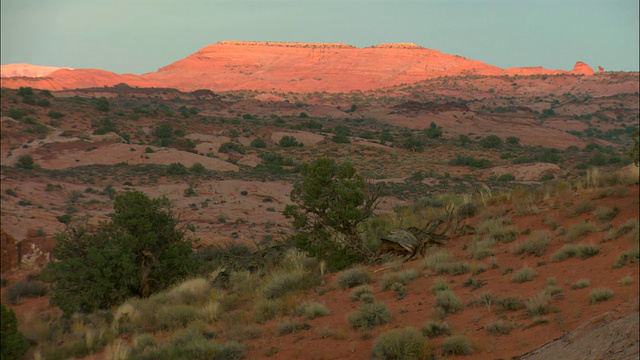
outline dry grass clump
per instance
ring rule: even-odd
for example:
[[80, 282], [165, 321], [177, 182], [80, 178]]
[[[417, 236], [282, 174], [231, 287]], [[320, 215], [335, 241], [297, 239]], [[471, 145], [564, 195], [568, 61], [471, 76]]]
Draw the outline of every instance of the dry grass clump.
[[352, 290], [349, 299], [352, 301], [362, 301], [363, 294], [364, 295], [369, 295], [373, 296], [373, 291], [374, 291], [373, 287], [372, 287], [368, 285], [362, 285], [357, 287]]
[[418, 278], [420, 274], [416, 269], [410, 269], [402, 272], [392, 273], [388, 273], [382, 276], [380, 280], [381, 285], [381, 289], [384, 291], [391, 289], [392, 285], [398, 283], [405, 285]]
[[594, 223], [587, 221], [582, 221], [575, 224], [568, 229], [565, 234], [565, 241], [572, 242], [589, 234], [596, 231], [596, 226]]
[[289, 311], [288, 307], [282, 299], [260, 299], [254, 303], [253, 312], [253, 318], [255, 322], [259, 323], [263, 323], [267, 321], [287, 315]]
[[312, 274], [303, 269], [294, 269], [292, 270], [282, 269], [271, 274], [263, 283], [262, 292], [265, 297], [272, 299], [281, 297], [289, 293], [308, 289], [318, 283], [319, 279], [319, 274]]
[[296, 333], [302, 330], [308, 330], [312, 327], [308, 323], [304, 322], [302, 323], [295, 321], [285, 320], [277, 325], [278, 335], [281, 336], [292, 333]]
[[354, 329], [361, 330], [366, 330], [389, 322], [391, 318], [391, 313], [385, 304], [380, 302], [375, 302], [370, 304], [366, 303], [360, 306], [358, 310], [347, 315], [347, 321]]
[[488, 333], [492, 335], [508, 335], [511, 331], [517, 327], [517, 325], [501, 319], [487, 324], [486, 323], [485, 328]]
[[428, 268], [434, 270], [438, 267], [443, 265], [448, 264], [453, 261], [453, 254], [448, 250], [437, 250], [436, 252], [426, 255], [421, 264], [422, 269]]
[[613, 297], [614, 293], [614, 291], [610, 289], [604, 288], [598, 288], [591, 290], [589, 293], [589, 298], [590, 304], [595, 304], [608, 300]]
[[527, 266], [525, 266], [519, 270], [514, 274], [512, 275], [511, 280], [513, 282], [517, 283], [521, 283], [529, 281], [531, 281], [537, 276], [537, 272], [532, 268]]
[[167, 295], [169, 296], [172, 303], [183, 304], [195, 304], [202, 303], [208, 300], [211, 287], [211, 283], [209, 280], [202, 278], [197, 278], [184, 281], [176, 285], [167, 291]]
[[336, 278], [336, 283], [338, 287], [345, 288], [352, 288], [361, 285], [367, 284], [371, 282], [370, 273], [368, 269], [362, 267], [358, 267], [342, 271]]
[[492, 239], [486, 238], [475, 237], [473, 243], [466, 249], [470, 257], [477, 260], [482, 260], [493, 255], [497, 254], [497, 250], [492, 247], [496, 245], [496, 241]]
[[627, 185], [615, 185], [607, 187], [598, 189], [593, 197], [596, 199], [600, 199], [608, 197], [617, 198], [624, 198], [628, 196], [629, 191]]
[[443, 335], [451, 335], [451, 330], [449, 325], [445, 322], [429, 321], [423, 325], [422, 330], [422, 334], [428, 338], [432, 338]]
[[33, 298], [45, 296], [49, 290], [46, 284], [39, 280], [28, 280], [26, 281], [20, 281], [13, 285], [8, 287], [5, 291], [4, 297], [7, 302], [12, 305], [19, 305], [21, 298]]
[[588, 279], [579, 279], [572, 285], [572, 289], [581, 289], [590, 286], [590, 280]]
[[597, 220], [601, 223], [605, 223], [609, 222], [614, 219], [617, 214], [618, 214], [620, 210], [619, 208], [614, 206], [613, 208], [604, 207], [600, 207], [596, 209], [593, 213]]
[[510, 226], [512, 220], [508, 217], [502, 217], [498, 218], [486, 220], [479, 226], [478, 232], [482, 234], [486, 234], [487, 239], [493, 240], [498, 242], [507, 243], [511, 242], [515, 240], [518, 234], [518, 229], [514, 226]]
[[379, 336], [374, 343], [370, 358], [373, 360], [385, 360], [389, 359], [408, 360], [426, 360], [431, 358], [431, 349], [428, 343], [421, 333], [416, 329], [409, 327], [399, 330], [392, 330], [384, 333]]
[[536, 231], [523, 242], [514, 243], [511, 247], [511, 251], [516, 254], [520, 255], [525, 254], [535, 255], [539, 257], [543, 255], [550, 241], [552, 236], [550, 232], [542, 230], [544, 231]]
[[331, 314], [331, 311], [323, 304], [316, 302], [308, 302], [298, 306], [297, 313], [301, 314], [307, 318], [311, 320], [317, 317], [322, 317]]
[[516, 311], [525, 307], [525, 305], [520, 296], [508, 296], [498, 300], [497, 303], [499, 307], [502, 311]]
[[526, 300], [524, 304], [527, 309], [528, 314], [531, 316], [536, 316], [543, 315], [548, 313], [550, 309], [550, 304], [551, 296], [544, 292], [541, 292]]
[[446, 314], [451, 314], [460, 312], [464, 307], [462, 301], [451, 289], [439, 291], [436, 294], [435, 306], [441, 309]]
[[579, 202], [573, 205], [568, 208], [567, 209], [565, 213], [565, 217], [570, 218], [577, 217], [575, 216], [593, 211], [595, 207], [595, 203], [592, 202], [587, 200], [580, 200]]
[[635, 247], [634, 249], [627, 250], [619, 255], [614, 263], [612, 267], [615, 268], [619, 268], [624, 266], [628, 264], [631, 265], [637, 263], [640, 259], [639, 247]]
[[582, 259], [586, 259], [594, 256], [598, 254], [601, 250], [592, 244], [569, 244], [564, 246], [560, 249], [551, 255], [551, 260], [555, 262], [560, 262], [572, 257], [581, 257]]
[[450, 290], [451, 290], [451, 287], [446, 282], [444, 279], [439, 279], [434, 282], [430, 288], [431, 292], [435, 294], [436, 294], [441, 291]]
[[610, 230], [602, 241], [604, 242], [609, 241], [615, 240], [624, 235], [628, 235], [629, 240], [633, 241], [638, 242], [639, 238], [639, 225], [637, 219], [630, 219], [624, 223], [619, 227], [615, 229]]
[[456, 355], [468, 355], [473, 353], [474, 351], [473, 347], [470, 341], [465, 336], [461, 335], [453, 335], [443, 340], [441, 351], [443, 356]]

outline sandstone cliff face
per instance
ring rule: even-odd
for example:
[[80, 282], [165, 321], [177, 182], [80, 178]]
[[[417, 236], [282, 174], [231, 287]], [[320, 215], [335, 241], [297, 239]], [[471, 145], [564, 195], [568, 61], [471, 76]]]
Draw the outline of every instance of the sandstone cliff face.
[[0, 65], [0, 77], [4, 78], [7, 77], [43, 77], [48, 75], [58, 70], [63, 69], [70, 69], [72, 68], [61, 67], [43, 66], [21, 63], [16, 64]]
[[[16, 88], [24, 85], [42, 89], [57, 90], [109, 86], [125, 83], [131, 86], [148, 87], [165, 87], [188, 91], [203, 89], [218, 91], [249, 89], [261, 91], [270, 90], [301, 92], [327, 91], [332, 92], [364, 91], [444, 76], [485, 75], [548, 75], [568, 73], [562, 70], [550, 70], [539, 67], [502, 69], [482, 62], [421, 47], [411, 43], [393, 43], [364, 48], [357, 48], [347, 44], [334, 43], [250, 42], [244, 41], [223, 41], [203, 48], [197, 52], [158, 70], [140, 76], [128, 74], [122, 75], [95, 69], [59, 70], [39, 78], [3, 78], [3, 87]], [[593, 74], [593, 70], [585, 64], [578, 61], [571, 74]]]

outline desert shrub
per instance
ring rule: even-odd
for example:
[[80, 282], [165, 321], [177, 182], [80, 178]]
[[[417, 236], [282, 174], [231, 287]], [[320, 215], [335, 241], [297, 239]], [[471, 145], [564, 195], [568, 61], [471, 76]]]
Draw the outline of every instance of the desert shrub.
[[368, 285], [362, 285], [355, 288], [351, 291], [350, 297], [349, 297], [351, 301], [360, 301], [362, 300], [362, 296], [367, 294], [369, 295], [373, 295], [373, 287], [372, 287]]
[[405, 271], [396, 273], [388, 273], [382, 276], [380, 280], [382, 290], [385, 291], [389, 290], [393, 284], [398, 283], [405, 285], [416, 279], [420, 276], [419, 272], [414, 269], [410, 269]]
[[467, 355], [473, 353], [473, 347], [470, 342], [465, 336], [461, 335], [454, 335], [444, 339], [441, 350], [443, 356], [456, 355]]
[[595, 207], [594, 203], [590, 201], [579, 201], [579, 202], [573, 205], [566, 210], [565, 217], [570, 218], [575, 217], [581, 214], [587, 213], [593, 211]]
[[634, 219], [629, 219], [629, 220], [618, 227], [618, 228], [610, 230], [602, 241], [611, 241], [628, 234], [632, 234], [631, 239], [637, 241], [638, 239], [638, 230], [639, 228], [638, 221]]
[[436, 293], [435, 306], [441, 308], [445, 314], [449, 314], [456, 313], [462, 310], [464, 306], [461, 299], [455, 295], [455, 293], [451, 290], [444, 290]]
[[579, 279], [572, 285], [572, 289], [581, 289], [590, 286], [590, 280], [588, 279]]
[[336, 283], [339, 287], [344, 288], [352, 288], [356, 286], [367, 284], [371, 281], [370, 276], [370, 271], [365, 268], [359, 267], [342, 271], [336, 278]]
[[513, 275], [512, 274], [511, 280], [512, 282], [521, 283], [529, 281], [531, 281], [537, 276], [537, 272], [533, 269], [531, 267], [525, 266], [519, 270]]
[[437, 252], [427, 255], [422, 261], [421, 265], [423, 269], [428, 268], [435, 271], [435, 269], [447, 265], [453, 260], [453, 256], [451, 252], [447, 250], [438, 250]]
[[374, 343], [370, 359], [381, 360], [395, 359], [400, 360], [411, 360], [428, 359], [431, 355], [431, 350], [428, 343], [421, 333], [416, 329], [408, 327], [400, 330], [392, 330], [384, 333], [379, 336]]
[[373, 327], [388, 323], [391, 318], [391, 314], [386, 305], [380, 302], [375, 302], [370, 304], [366, 303], [360, 306], [358, 310], [347, 315], [347, 320], [352, 327], [353, 328], [359, 330], [364, 330], [373, 328]]
[[520, 296], [507, 296], [497, 301], [497, 303], [501, 310], [506, 311], [515, 311], [521, 309], [525, 307], [525, 305], [521, 299]]
[[319, 279], [315, 276], [302, 269], [293, 269], [295, 270], [280, 271], [272, 274], [264, 283], [262, 291], [265, 296], [270, 299], [282, 297], [288, 293], [307, 289], [316, 284]]
[[441, 322], [429, 321], [423, 325], [422, 330], [422, 334], [427, 337], [431, 338], [443, 335], [451, 335], [451, 331], [450, 326], [445, 322]]
[[486, 234], [488, 239], [491, 239], [500, 242], [504, 243], [508, 243], [512, 241], [517, 237], [518, 230], [515, 226], [506, 226], [511, 223], [511, 219], [507, 217], [497, 217], [499, 218], [488, 219], [483, 222], [479, 227], [478, 232], [482, 234]]
[[203, 174], [207, 172], [207, 171], [206, 167], [199, 162], [197, 162], [193, 164], [189, 169], [190, 172], [196, 174]]
[[30, 155], [24, 155], [19, 157], [17, 163], [16, 161], [15, 167], [21, 168], [24, 169], [34, 169], [35, 167], [35, 162], [32, 156]]
[[613, 297], [614, 293], [614, 291], [610, 289], [604, 288], [595, 288], [597, 289], [592, 289], [589, 293], [589, 298], [590, 304], [595, 304], [608, 300]]
[[528, 254], [535, 255], [539, 257], [544, 253], [546, 249], [551, 238], [551, 233], [548, 231], [536, 231], [529, 237], [523, 242], [519, 242], [511, 246], [511, 251], [516, 254]]
[[430, 286], [430, 291], [435, 294], [436, 294], [441, 291], [450, 290], [451, 290], [451, 287], [442, 279], [435, 281], [431, 287]]
[[631, 275], [627, 275], [620, 279], [621, 284], [625, 286], [631, 285], [633, 282], [633, 277]]
[[292, 136], [285, 135], [280, 139], [279, 143], [278, 143], [280, 147], [286, 148], [295, 147], [302, 147], [303, 145], [302, 143], [298, 142], [296, 138]]
[[478, 213], [479, 209], [479, 205], [473, 202], [469, 202], [461, 205], [456, 209], [457, 215], [461, 218], [469, 218], [474, 216]]
[[635, 247], [637, 248], [625, 251], [618, 256], [612, 267], [615, 268], [619, 268], [629, 264], [631, 265], [637, 263], [640, 259], [639, 247]]
[[471, 287], [472, 290], [476, 290], [482, 287], [487, 284], [487, 281], [480, 279], [474, 279], [470, 277], [461, 284], [465, 287]]
[[253, 318], [255, 322], [261, 323], [286, 315], [288, 311], [286, 304], [282, 300], [278, 299], [270, 300], [272, 299], [263, 299], [258, 301], [254, 304], [253, 311]]
[[449, 161], [448, 165], [455, 166], [466, 166], [472, 169], [477, 169], [475, 168], [481, 169], [489, 168], [493, 165], [490, 160], [482, 158], [478, 159], [472, 156], [465, 156], [458, 154], [455, 159]]
[[598, 208], [594, 211], [594, 215], [599, 222], [602, 223], [606, 223], [614, 219], [617, 214], [618, 214], [620, 209], [619, 208], [614, 206], [613, 208], [604, 207], [600, 207]]
[[544, 291], [547, 295], [560, 299], [562, 298], [563, 288], [557, 285], [547, 285], [544, 289]]
[[624, 198], [628, 196], [628, 187], [625, 185], [617, 185], [598, 189], [595, 194], [593, 199], [600, 199], [608, 197], [617, 198]]
[[172, 163], [168, 165], [166, 169], [166, 173], [169, 175], [184, 175], [188, 173], [188, 170], [186, 166], [180, 163]]
[[565, 234], [565, 241], [572, 242], [587, 235], [592, 232], [596, 231], [596, 227], [594, 223], [587, 221], [582, 221], [575, 224], [568, 229]]
[[497, 180], [503, 182], [515, 181], [516, 179], [514, 175], [510, 174], [504, 174], [500, 176], [499, 176]]
[[532, 297], [528, 299], [524, 303], [528, 313], [531, 316], [537, 316], [547, 314], [549, 311], [551, 296], [544, 292], [540, 292]]
[[477, 307], [479, 306], [483, 306], [490, 310], [491, 306], [500, 302], [500, 297], [494, 294], [490, 291], [486, 291], [474, 298], [474, 299], [471, 303], [472, 305]]
[[3, 303], [0, 307], [1, 311], [0, 334], [0, 350], [1, 358], [10, 360], [15, 359], [21, 359], [27, 350], [29, 345], [23, 334], [17, 329], [18, 323], [17, 318], [14, 311], [6, 308]]
[[325, 305], [317, 302], [308, 302], [303, 304], [298, 308], [298, 312], [305, 316], [308, 319], [314, 319], [317, 317], [328, 316], [331, 312]]
[[232, 142], [224, 142], [220, 147], [218, 151], [221, 153], [225, 153], [236, 152], [240, 154], [245, 154], [246, 152], [244, 146], [238, 143]]
[[12, 305], [19, 305], [21, 298], [32, 298], [41, 297], [47, 295], [49, 290], [47, 285], [41, 281], [37, 280], [29, 280], [27, 281], [21, 281], [11, 286], [6, 289], [4, 297], [7, 302]]
[[589, 258], [599, 254], [600, 250], [595, 246], [591, 244], [567, 244], [557, 251], [551, 256], [551, 260], [556, 262], [563, 261], [569, 258], [579, 256], [583, 259]]
[[495, 240], [487, 238], [482, 239], [480, 238], [475, 238], [472, 244], [468, 248], [467, 250], [471, 258], [478, 260], [482, 260], [483, 259], [497, 254], [497, 250], [492, 247], [496, 244]]
[[174, 330], [186, 327], [191, 322], [198, 318], [198, 313], [195, 308], [185, 305], [173, 305], [164, 308], [163, 310], [157, 314], [157, 319], [159, 327], [164, 330]]
[[486, 323], [485, 328], [488, 333], [492, 335], [502, 334], [503, 335], [507, 335], [517, 326], [514, 324], [501, 319], [487, 324]]
[[251, 141], [250, 146], [250, 147], [255, 148], [266, 148], [266, 143], [263, 139], [258, 137], [258, 138], [255, 139]]
[[277, 325], [278, 335], [281, 336], [288, 334], [297, 332], [301, 330], [307, 330], [312, 327], [307, 323], [302, 323], [295, 321], [285, 320]]

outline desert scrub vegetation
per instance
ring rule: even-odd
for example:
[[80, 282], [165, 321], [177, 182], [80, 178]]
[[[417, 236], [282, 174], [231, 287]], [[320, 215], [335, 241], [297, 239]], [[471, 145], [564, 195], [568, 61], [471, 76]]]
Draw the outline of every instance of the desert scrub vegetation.
[[525, 307], [526, 305], [522, 300], [520, 296], [507, 296], [496, 301], [496, 302], [499, 307], [501, 311], [516, 311]]
[[579, 257], [582, 259], [586, 259], [594, 256], [600, 253], [600, 249], [592, 244], [567, 244], [557, 251], [551, 255], [551, 260], [555, 262], [560, 262], [572, 257]]
[[570, 218], [593, 211], [596, 205], [592, 202], [587, 200], [580, 200], [575, 204], [567, 208], [565, 212], [565, 217]]
[[638, 245], [635, 248], [625, 251], [618, 256], [616, 260], [612, 266], [614, 268], [619, 268], [624, 266], [628, 264], [631, 265], [638, 263], [640, 259], [640, 254]]
[[488, 239], [503, 243], [507, 243], [511, 242], [516, 239], [518, 234], [518, 230], [515, 226], [511, 226], [511, 218], [507, 217], [498, 217], [500, 218], [489, 219], [484, 221], [479, 227], [478, 232], [482, 234], [486, 234], [487, 239]]
[[425, 337], [432, 338], [444, 335], [451, 335], [451, 330], [449, 325], [445, 322], [427, 321], [422, 327], [422, 333]]
[[276, 325], [279, 337], [287, 334], [296, 333], [302, 330], [307, 330], [311, 329], [311, 325], [305, 322], [292, 321], [287, 319]]
[[566, 242], [572, 242], [589, 234], [596, 231], [596, 226], [594, 223], [585, 220], [577, 223], [573, 225], [568, 229], [564, 235]]
[[496, 245], [496, 240], [486, 238], [482, 238], [475, 236], [473, 242], [467, 249], [468, 254], [472, 259], [481, 260], [486, 258], [497, 254], [497, 250], [492, 247]]
[[373, 287], [372, 287], [368, 285], [360, 285], [362, 286], [355, 287], [351, 292], [349, 298], [352, 301], [362, 301], [365, 295], [373, 297], [373, 291], [374, 291]]
[[439, 279], [435, 281], [434, 282], [430, 288], [430, 290], [433, 294], [437, 294], [438, 292], [447, 290], [451, 290], [451, 288], [447, 282], [443, 279]]
[[365, 330], [373, 328], [373, 327], [388, 323], [391, 319], [391, 313], [383, 302], [375, 302], [373, 303], [366, 303], [360, 306], [358, 310], [347, 315], [347, 320], [351, 327], [358, 330]]
[[511, 276], [511, 281], [517, 283], [521, 283], [529, 281], [531, 281], [537, 276], [537, 272], [532, 268], [527, 266], [525, 266], [519, 270]]
[[452, 290], [448, 289], [446, 290], [438, 291], [435, 295], [435, 307], [441, 309], [445, 315], [457, 313], [461, 311], [464, 307], [462, 301]]
[[605, 223], [609, 222], [614, 219], [619, 212], [620, 210], [619, 208], [614, 206], [613, 208], [604, 207], [600, 207], [596, 209], [593, 213], [596, 219], [601, 223]]
[[536, 231], [523, 242], [514, 243], [511, 247], [511, 251], [516, 254], [521, 255], [521, 254], [534, 255], [539, 257], [543, 255], [550, 241], [552, 236], [550, 232], [542, 230], [544, 231]]
[[592, 289], [589, 293], [589, 298], [590, 304], [595, 304], [608, 300], [612, 298], [614, 294], [614, 291], [610, 289], [604, 288], [595, 288], [597, 289]]
[[398, 330], [392, 330], [384, 333], [379, 336], [374, 343], [370, 358], [373, 360], [385, 360], [389, 359], [424, 360], [431, 358], [432, 353], [429, 345], [427, 341], [420, 332], [414, 328], [409, 327]]
[[602, 242], [612, 241], [626, 235], [626, 237], [629, 241], [633, 241], [638, 242], [639, 238], [639, 227], [638, 220], [634, 219], [630, 219], [618, 227], [619, 228], [612, 229], [608, 232]]
[[317, 317], [322, 317], [331, 314], [331, 311], [323, 304], [316, 302], [308, 302], [298, 306], [297, 313], [305, 317], [310, 320], [314, 319]]
[[493, 322], [486, 324], [485, 328], [488, 334], [493, 335], [508, 335], [511, 331], [517, 327], [517, 325], [510, 322], [500, 319]]
[[283, 269], [274, 272], [265, 280], [262, 288], [262, 292], [264, 296], [270, 299], [278, 298], [290, 293], [300, 291], [306, 290], [318, 284], [320, 279], [319, 273], [311, 272], [304, 269]]
[[344, 289], [348, 288], [352, 288], [361, 285], [367, 284], [371, 282], [370, 273], [368, 269], [361, 267], [357, 267], [351, 269], [345, 270], [338, 274], [336, 278], [336, 283], [339, 287]]
[[633, 284], [633, 278], [631, 275], [627, 275], [622, 278], [621, 277], [620, 283], [625, 286], [629, 286], [629, 285]]
[[579, 289], [585, 288], [589, 286], [590, 286], [590, 280], [588, 279], [579, 279], [572, 285], [572, 289], [576, 290]]
[[414, 269], [410, 269], [402, 272], [388, 273], [384, 275], [380, 279], [380, 284], [382, 291], [386, 291], [391, 289], [394, 284], [399, 283], [402, 285], [406, 285], [420, 276], [420, 273]]
[[439, 250], [426, 256], [423, 260], [421, 264], [422, 269], [430, 269], [437, 274], [461, 275], [471, 271], [471, 265], [465, 262], [454, 262], [452, 253], [447, 250]]
[[30, 279], [31, 280], [22, 281], [22, 280], [8, 287], [5, 291], [4, 298], [9, 304], [14, 305], [18, 305], [22, 298], [33, 298], [45, 296], [49, 291], [48, 286], [40, 280]]
[[441, 351], [443, 356], [458, 355], [468, 355], [474, 352], [473, 346], [466, 336], [460, 335], [454, 335], [444, 339], [442, 344]]
[[287, 315], [290, 311], [290, 307], [281, 299], [260, 299], [255, 301], [253, 308], [253, 320], [258, 323], [263, 323], [267, 321]]
[[547, 314], [550, 310], [550, 306], [551, 296], [546, 293], [547, 292], [542, 291], [530, 298], [525, 301], [524, 304], [527, 310], [527, 313], [531, 316], [537, 316]]

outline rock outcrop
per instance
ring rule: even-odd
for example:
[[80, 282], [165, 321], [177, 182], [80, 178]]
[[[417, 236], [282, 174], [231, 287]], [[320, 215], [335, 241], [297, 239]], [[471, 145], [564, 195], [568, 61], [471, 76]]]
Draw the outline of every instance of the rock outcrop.
[[1, 270], [3, 273], [17, 268], [19, 264], [18, 250], [15, 238], [3, 230], [0, 233], [0, 239], [1, 257], [0, 261], [1, 266]]
[[583, 62], [579, 61], [578, 61], [570, 72], [571, 74], [578, 75], [593, 75], [595, 72], [590, 66]]

